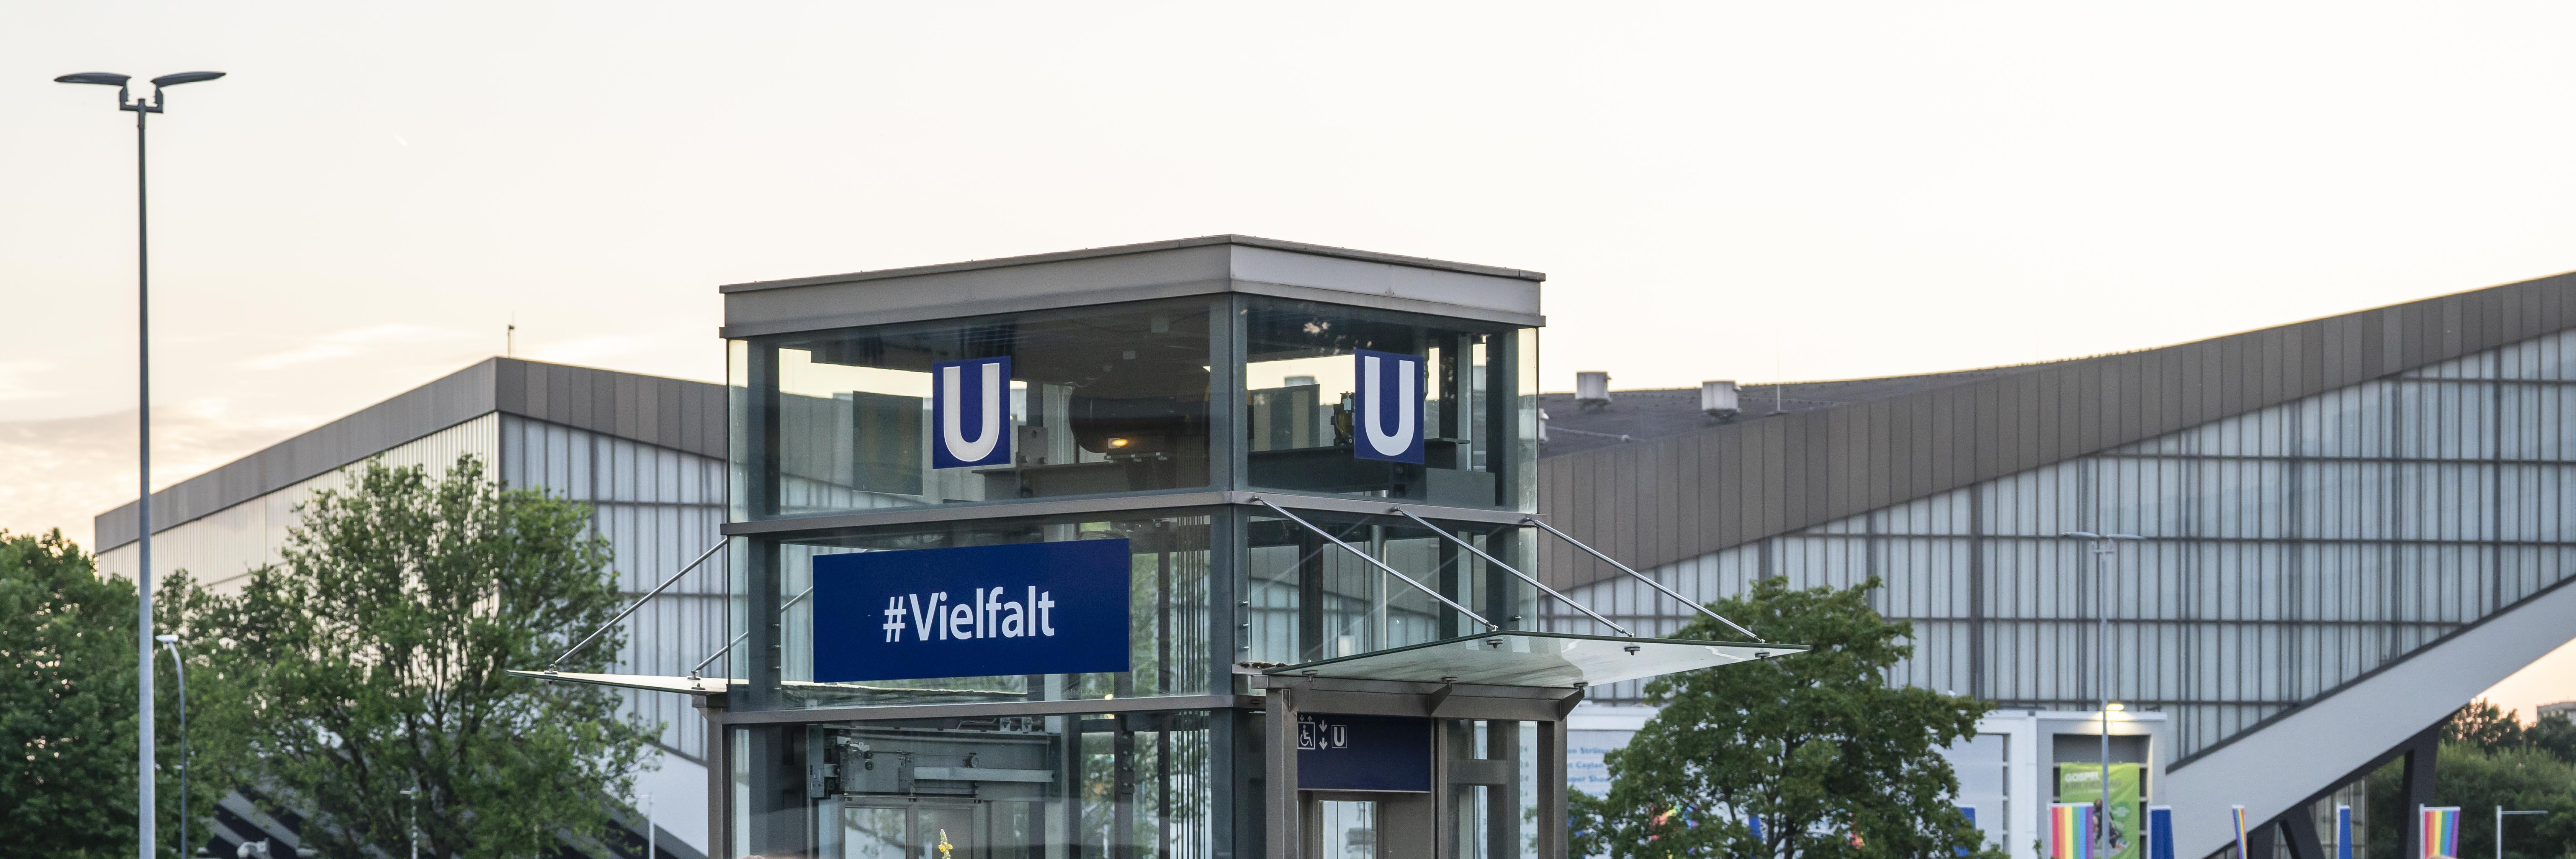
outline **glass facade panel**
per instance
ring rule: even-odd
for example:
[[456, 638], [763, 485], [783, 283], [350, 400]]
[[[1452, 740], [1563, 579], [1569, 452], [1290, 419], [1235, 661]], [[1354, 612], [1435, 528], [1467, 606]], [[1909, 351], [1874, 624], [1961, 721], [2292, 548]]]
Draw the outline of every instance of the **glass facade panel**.
[[999, 716], [740, 727], [733, 730], [729, 856], [814, 856], [848, 859], [1212, 859], [1221, 792], [1211, 781], [1211, 714], [1204, 710], [1097, 716]]
[[[1363, 653], [1483, 632], [1485, 628], [1429, 595], [1285, 518], [1252, 512], [1246, 527], [1243, 661], [1291, 664]], [[1494, 565], [1402, 517], [1331, 514], [1308, 511], [1298, 517], [1505, 628], [1528, 628], [1535, 615], [1535, 590]], [[1434, 520], [1435, 525], [1524, 572], [1532, 568], [1531, 531], [1524, 527]]]
[[[1648, 572], [1695, 600], [1742, 593], [1756, 577], [1786, 576], [1794, 586], [1851, 585], [1876, 575], [1878, 610], [1914, 625], [1914, 654], [1892, 673], [1891, 682], [1985, 697], [2015, 708], [2092, 709], [2096, 600], [2109, 599], [2112, 698], [2169, 714], [2180, 756], [2191, 755], [2576, 574], [2576, 546], [2565, 542], [2576, 483], [2576, 433], [2563, 418], [2576, 403], [2576, 331], [2541, 337], [1659, 567]], [[1646, 635], [1668, 634], [1688, 620], [1681, 607], [1631, 580], [1588, 584], [1572, 594]], [[2120, 547], [2101, 595], [2086, 548], [2055, 535], [2075, 531], [2139, 533], [2146, 541]], [[1593, 700], [1636, 703], [1639, 683], [1594, 690]], [[1548, 629], [1569, 629], [1582, 617], [1549, 605]]]
[[[732, 350], [736, 449], [744, 519], [932, 505], [1193, 488], [1209, 486], [1210, 319], [1221, 298], [1129, 303], [773, 336], [736, 341]], [[932, 366], [935, 362], [1009, 356], [1010, 462], [993, 466], [934, 469], [931, 457]]]
[[[1247, 485], [1254, 488], [1371, 496], [1462, 507], [1534, 509], [1535, 333], [1507, 325], [1247, 295], [1242, 298]], [[1357, 349], [1417, 356], [1424, 361], [1422, 404], [1424, 464], [1397, 463], [1354, 457]]]

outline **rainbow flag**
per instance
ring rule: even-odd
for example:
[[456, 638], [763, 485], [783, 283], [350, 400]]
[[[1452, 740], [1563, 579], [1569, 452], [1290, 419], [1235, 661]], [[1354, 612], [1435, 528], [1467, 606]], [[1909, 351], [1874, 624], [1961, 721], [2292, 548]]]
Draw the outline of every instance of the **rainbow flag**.
[[2092, 803], [2053, 803], [2049, 808], [2049, 859], [2091, 859], [2094, 841]]
[[2234, 804], [2231, 808], [2232, 830], [2234, 834], [2234, 842], [2231, 850], [2233, 859], [2248, 859], [2249, 852], [2245, 814], [2245, 806]]
[[2419, 807], [2421, 818], [2421, 839], [2419, 859], [2457, 859], [2461, 809], [2457, 807]]

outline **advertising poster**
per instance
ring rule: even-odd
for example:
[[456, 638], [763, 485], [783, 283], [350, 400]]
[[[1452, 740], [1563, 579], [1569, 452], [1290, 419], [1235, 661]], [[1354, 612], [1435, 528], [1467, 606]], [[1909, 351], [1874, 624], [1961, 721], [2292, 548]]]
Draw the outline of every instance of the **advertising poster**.
[[[2107, 831], [2108, 855], [2096, 859], [2142, 859], [2141, 835], [2144, 816], [2141, 787], [2142, 765], [2133, 763], [2113, 763], [2109, 769], [2110, 785], [2109, 820], [2095, 823]], [[2102, 768], [2096, 764], [2067, 763], [2058, 765], [2058, 802], [2091, 804], [2101, 798]]]

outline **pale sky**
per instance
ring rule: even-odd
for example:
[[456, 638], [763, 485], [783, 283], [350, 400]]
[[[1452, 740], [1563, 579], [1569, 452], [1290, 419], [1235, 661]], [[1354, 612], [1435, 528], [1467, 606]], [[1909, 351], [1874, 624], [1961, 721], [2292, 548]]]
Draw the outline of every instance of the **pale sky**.
[[177, 88], [153, 127], [158, 482], [179, 480], [499, 351], [513, 319], [524, 357], [715, 381], [722, 372], [716, 284], [1235, 232], [1549, 272], [1544, 382], [1566, 389], [1575, 370], [1609, 370], [1616, 388], [1881, 375], [2032, 361], [2172, 343], [2576, 269], [2575, 7], [2168, 4], [2130, 8], [2052, 4], [959, 4], [519, 2], [19, 3], [0, 8], [0, 528], [89, 536], [91, 515], [131, 497], [133, 396], [132, 115], [113, 110], [109, 90], [50, 83], [63, 72], [225, 70], [231, 78]]

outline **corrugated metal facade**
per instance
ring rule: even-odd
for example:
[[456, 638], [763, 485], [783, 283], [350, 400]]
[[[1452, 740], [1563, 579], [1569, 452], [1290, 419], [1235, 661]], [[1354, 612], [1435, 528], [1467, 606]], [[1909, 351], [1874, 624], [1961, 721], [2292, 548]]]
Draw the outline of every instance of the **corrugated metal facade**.
[[[226, 593], [238, 589], [252, 568], [284, 561], [281, 553], [288, 529], [300, 519], [294, 508], [320, 489], [347, 487], [353, 463], [156, 531], [154, 566], [156, 577], [186, 569], [202, 584]], [[499, 462], [499, 415], [487, 414], [373, 454], [392, 467], [424, 466], [434, 473], [442, 473], [462, 455], [476, 455], [489, 465]], [[138, 546], [130, 540], [97, 555], [101, 572], [133, 579]]]
[[[2576, 332], [2548, 333], [2505, 345], [2486, 342], [2557, 319], [2569, 281], [2556, 278], [2151, 352], [2107, 358], [1890, 402], [1762, 421], [1661, 444], [1638, 444], [1549, 459], [1546, 496], [1561, 525], [1703, 600], [1739, 593], [1757, 576], [1786, 576], [1795, 585], [1849, 585], [1879, 576], [1878, 608], [1915, 624], [1916, 652], [1891, 681], [1999, 700], [2010, 706], [2085, 710], [2093, 707], [2093, 568], [2083, 547], [2055, 535], [2072, 530], [2140, 533], [2147, 541], [2123, 547], [2111, 576], [2112, 698], [2170, 713], [2181, 761], [2576, 575], [2576, 430], [2564, 419], [2576, 405]], [[1585, 584], [1578, 598], [1651, 629], [1677, 629], [1681, 608], [1632, 582], [1567, 574], [1562, 551], [1550, 574]], [[1987, 475], [1985, 462], [2032, 462], [2030, 466]], [[1822, 518], [1902, 491], [1911, 497]], [[1634, 702], [1634, 683], [1600, 697]], [[1871, 463], [1906, 467], [1902, 474], [1870, 474]]]
[[[726, 461], [511, 415], [499, 417], [500, 475], [514, 486], [543, 487], [552, 494], [593, 505], [596, 531], [609, 540], [621, 589], [638, 598], [723, 539], [718, 531], [725, 519]], [[616, 672], [679, 677], [727, 640], [728, 553], [719, 552], [627, 619]], [[663, 744], [701, 762], [705, 757], [705, 724], [680, 695], [621, 690], [629, 710], [663, 726]], [[718, 660], [707, 668], [708, 676], [725, 676], [728, 660]]]

